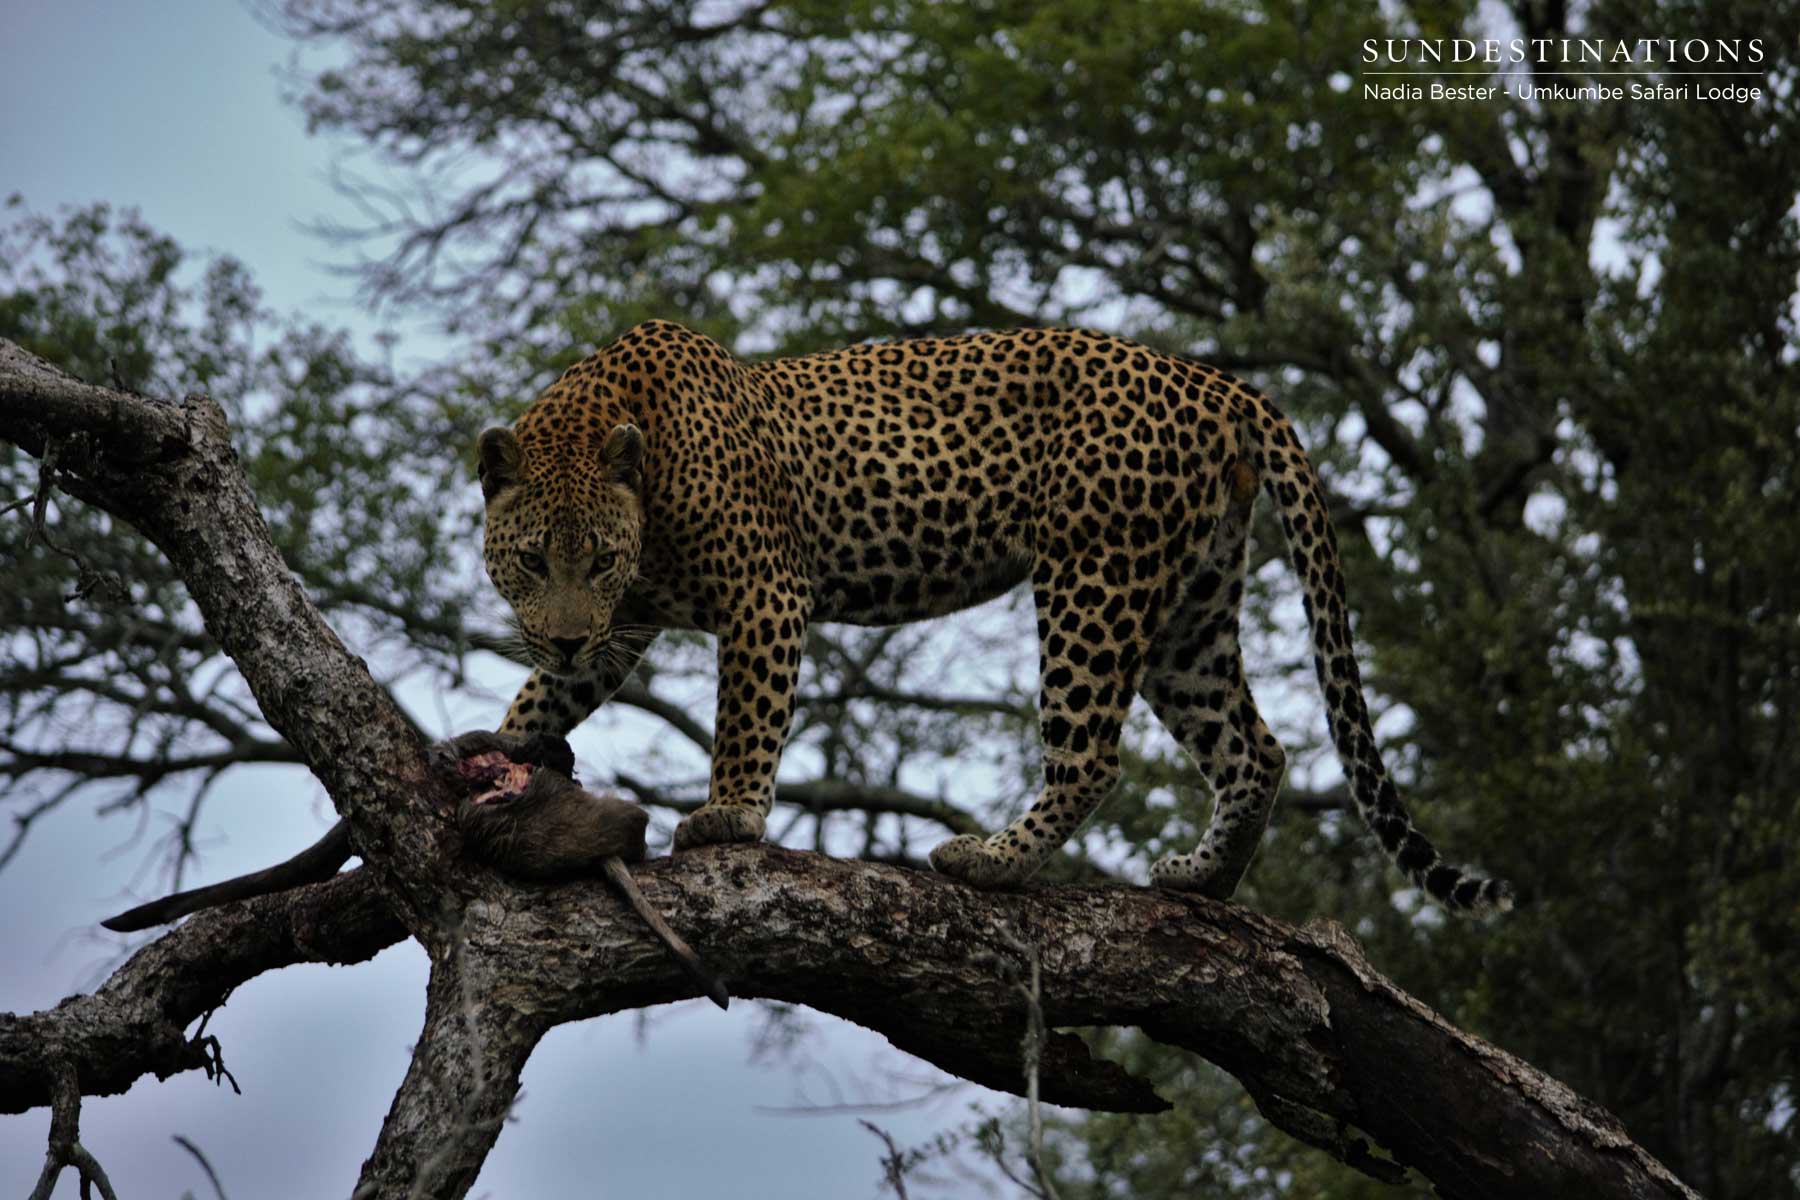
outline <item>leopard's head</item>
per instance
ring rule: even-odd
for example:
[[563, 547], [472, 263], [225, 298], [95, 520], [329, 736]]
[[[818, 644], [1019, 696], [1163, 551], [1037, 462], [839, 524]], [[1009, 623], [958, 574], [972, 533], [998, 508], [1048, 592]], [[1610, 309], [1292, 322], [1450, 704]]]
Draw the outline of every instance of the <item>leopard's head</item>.
[[589, 434], [592, 444], [575, 444], [567, 437], [519, 436], [507, 428], [487, 428], [477, 440], [478, 468], [486, 506], [483, 553], [487, 574], [514, 611], [519, 638], [533, 665], [550, 674], [571, 675], [594, 667], [608, 651], [614, 629], [614, 612], [638, 570], [642, 520], [640, 507], [642, 438], [634, 424], [619, 424], [604, 434]]

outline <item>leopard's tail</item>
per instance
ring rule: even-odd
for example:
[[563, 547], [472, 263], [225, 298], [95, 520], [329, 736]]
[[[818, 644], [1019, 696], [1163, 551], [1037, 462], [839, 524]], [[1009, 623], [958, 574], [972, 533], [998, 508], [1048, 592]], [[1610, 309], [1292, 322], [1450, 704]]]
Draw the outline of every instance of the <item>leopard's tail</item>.
[[1439, 904], [1449, 909], [1479, 913], [1506, 911], [1513, 906], [1513, 889], [1505, 882], [1480, 876], [1446, 862], [1416, 827], [1385, 768], [1374, 739], [1353, 648], [1337, 542], [1316, 472], [1285, 417], [1259, 396], [1252, 403], [1244, 428], [1258, 478], [1278, 509], [1291, 560], [1302, 585], [1305, 610], [1310, 627], [1316, 671], [1325, 700], [1330, 731], [1358, 811], [1398, 867]]

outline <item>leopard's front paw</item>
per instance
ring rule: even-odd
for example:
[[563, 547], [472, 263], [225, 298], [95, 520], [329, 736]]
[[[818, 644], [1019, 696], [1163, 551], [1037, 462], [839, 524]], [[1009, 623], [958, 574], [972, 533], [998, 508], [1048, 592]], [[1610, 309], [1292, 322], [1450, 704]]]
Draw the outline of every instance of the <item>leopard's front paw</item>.
[[1032, 873], [1022, 859], [1008, 855], [980, 837], [965, 834], [953, 838], [941, 844], [931, 851], [929, 858], [931, 865], [937, 872], [975, 887], [988, 889], [1016, 886]]
[[765, 828], [765, 816], [750, 805], [709, 804], [688, 815], [677, 825], [674, 836], [674, 849], [683, 850], [703, 845], [754, 842], [762, 839]]
[[1242, 866], [1234, 871], [1218, 857], [1209, 853], [1195, 852], [1187, 854], [1169, 854], [1155, 861], [1150, 867], [1150, 879], [1152, 886], [1195, 893], [1219, 900], [1230, 900], [1244, 872]]

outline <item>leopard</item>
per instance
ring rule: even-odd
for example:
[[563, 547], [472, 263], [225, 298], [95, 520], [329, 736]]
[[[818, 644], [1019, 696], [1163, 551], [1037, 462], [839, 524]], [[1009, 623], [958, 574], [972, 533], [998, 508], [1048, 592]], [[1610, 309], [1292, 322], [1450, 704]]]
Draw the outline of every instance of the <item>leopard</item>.
[[750, 360], [673, 321], [647, 320], [567, 369], [514, 422], [480, 432], [474, 457], [485, 509], [482, 549], [485, 571], [508, 606], [529, 673], [506, 712], [501, 733], [567, 735], [621, 686], [663, 631], [698, 630], [716, 638], [717, 705], [707, 798], [674, 828], [674, 851], [762, 839], [793, 714], [807, 631], [817, 621], [881, 627], [947, 615], [1028, 584], [1037, 622], [1042, 788], [1027, 810], [996, 834], [950, 837], [928, 855], [936, 872], [984, 890], [1022, 885], [1087, 822], [1121, 780], [1121, 734], [1134, 698], [1141, 697], [1209, 784], [1213, 811], [1194, 848], [1160, 856], [1148, 870], [1151, 884], [1223, 900], [1233, 897], [1264, 837], [1288, 764], [1247, 686], [1239, 630], [1254, 501], [1272, 501], [1301, 594], [1330, 735], [1355, 808], [1401, 873], [1445, 910], [1488, 914], [1512, 907], [1511, 885], [1448, 863], [1414, 824], [1377, 748], [1354, 649], [1339, 548], [1320, 480], [1290, 421], [1256, 388], [1226, 371], [1107, 332], [1043, 328], [873, 341], [818, 353]]

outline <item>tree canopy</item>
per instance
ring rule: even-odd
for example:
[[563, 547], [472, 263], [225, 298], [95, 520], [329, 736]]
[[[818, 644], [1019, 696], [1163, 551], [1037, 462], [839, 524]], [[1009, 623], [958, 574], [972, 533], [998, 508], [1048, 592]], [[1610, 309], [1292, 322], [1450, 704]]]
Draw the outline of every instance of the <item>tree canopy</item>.
[[[549, 0], [270, 0], [266, 14], [299, 42], [294, 82], [309, 120], [367, 145], [343, 172], [369, 223], [328, 229], [372, 304], [436, 316], [466, 351], [411, 375], [358, 357], [337, 334], [266, 315], [243, 267], [214, 262], [195, 281], [168, 240], [104, 209], [14, 224], [1, 259], [0, 332], [83, 378], [166, 395], [207, 388], [231, 406], [240, 453], [282, 554], [323, 609], [398, 673], [425, 667], [449, 687], [484, 632], [467, 449], [480, 425], [512, 413], [557, 370], [641, 317], [677, 317], [748, 353], [813, 349], [867, 337], [1040, 323], [1098, 324], [1250, 376], [1295, 419], [1330, 486], [1385, 754], [1431, 829], [1528, 895], [1527, 909], [1487, 929], [1444, 923], [1383, 871], [1377, 850], [1342, 813], [1276, 530], [1263, 526], [1245, 621], [1252, 679], [1295, 762], [1278, 821], [1238, 900], [1279, 917], [1351, 920], [1372, 961], [1432, 1005], [1599, 1101], [1679, 1176], [1707, 1196], [1764, 1197], [1800, 1182], [1794, 1111], [1800, 1012], [1800, 876], [1785, 859], [1800, 837], [1800, 619], [1796, 278], [1800, 271], [1800, 77], [1794, 3], [1342, 5], [1078, 0], [745, 0], [593, 6]], [[0, 761], [20, 816], [78, 786], [195, 787], [236, 763], [295, 755], [265, 724], [160, 554], [101, 515], [59, 497], [0, 526], [20, 581], [0, 601], [11, 653], [0, 684]], [[942, 627], [822, 632], [808, 651], [786, 840], [905, 862], [947, 830], [994, 826], [1028, 795], [1037, 766], [1023, 610], [1002, 605]], [[1443, 102], [1366, 98], [1357, 67], [1365, 37], [1640, 37], [1649, 22], [1658, 37], [1763, 38], [1761, 98], [1747, 103]], [[1106, 1034], [1107, 1052], [1154, 1078], [1178, 1104], [1171, 1116], [1067, 1119], [1051, 1138], [1076, 1195], [1358, 1195], [1372, 1184], [1275, 1133], [1222, 1073], [1131, 1034]], [[1133, 730], [1126, 782], [1060, 871], [1141, 878], [1144, 862], [1204, 826], [1206, 795], [1185, 759], [1146, 723]], [[644, 800], [692, 805], [709, 728], [703, 651], [676, 640], [621, 697], [677, 734], [663, 761], [607, 764]], [[0, 463], [7, 496], [35, 495], [39, 467], [18, 454]]]

